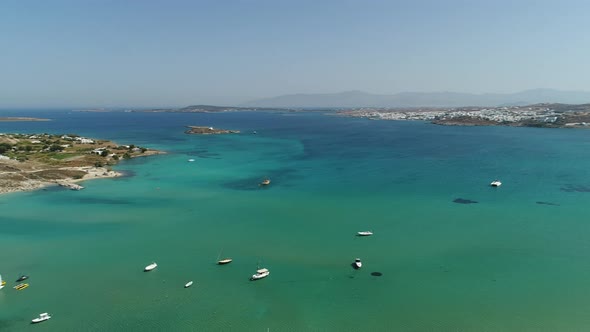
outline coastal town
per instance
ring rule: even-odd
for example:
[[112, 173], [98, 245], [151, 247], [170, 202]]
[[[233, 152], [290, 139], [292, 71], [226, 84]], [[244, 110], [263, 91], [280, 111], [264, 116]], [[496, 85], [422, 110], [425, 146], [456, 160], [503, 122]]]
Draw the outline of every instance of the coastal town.
[[471, 126], [494, 125], [556, 128], [557, 127], [573, 128], [578, 127], [590, 127], [590, 104], [575, 105], [559, 104], [536, 104], [525, 106], [483, 107], [437, 108], [364, 108], [341, 110], [336, 113], [343, 116], [367, 118], [377, 120], [403, 120], [426, 121], [442, 125], [456, 125]]

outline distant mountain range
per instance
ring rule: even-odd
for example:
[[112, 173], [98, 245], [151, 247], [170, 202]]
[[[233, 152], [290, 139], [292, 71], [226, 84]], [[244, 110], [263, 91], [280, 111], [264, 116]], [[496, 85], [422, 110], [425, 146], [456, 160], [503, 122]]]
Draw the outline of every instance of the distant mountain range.
[[362, 107], [450, 107], [473, 106], [515, 106], [542, 103], [560, 103], [575, 104], [590, 103], [590, 92], [580, 91], [562, 91], [550, 89], [534, 89], [510, 94], [477, 94], [446, 92], [407, 92], [388, 95], [371, 94], [360, 91], [352, 91], [328, 94], [294, 94], [256, 100], [239, 105], [243, 107], [290, 108], [305, 108]]

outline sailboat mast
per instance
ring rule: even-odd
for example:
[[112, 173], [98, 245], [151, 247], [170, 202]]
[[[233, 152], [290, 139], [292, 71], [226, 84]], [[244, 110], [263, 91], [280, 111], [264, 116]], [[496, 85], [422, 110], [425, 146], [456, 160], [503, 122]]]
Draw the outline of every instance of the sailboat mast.
[[219, 260], [220, 260], [223, 249], [222, 247], [221, 250], [220, 250], [217, 258], [217, 262], [219, 262]]

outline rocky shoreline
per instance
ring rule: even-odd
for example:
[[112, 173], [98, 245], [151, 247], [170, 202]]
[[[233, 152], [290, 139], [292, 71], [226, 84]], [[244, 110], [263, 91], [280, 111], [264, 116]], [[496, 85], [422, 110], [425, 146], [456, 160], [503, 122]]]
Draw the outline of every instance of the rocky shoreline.
[[41, 170], [27, 173], [15, 171], [11, 172], [0, 172], [0, 194], [16, 192], [31, 191], [37, 190], [54, 185], [59, 185], [67, 188], [76, 190], [83, 189], [78, 187], [77, 183], [88, 180], [119, 177], [124, 174], [111, 170], [105, 167], [88, 167], [78, 167], [51, 169], [55, 171], [77, 172], [82, 173], [81, 177], [77, 178], [65, 176], [58, 179], [46, 179], [42, 176], [37, 176], [36, 172], [44, 172], [48, 170]]

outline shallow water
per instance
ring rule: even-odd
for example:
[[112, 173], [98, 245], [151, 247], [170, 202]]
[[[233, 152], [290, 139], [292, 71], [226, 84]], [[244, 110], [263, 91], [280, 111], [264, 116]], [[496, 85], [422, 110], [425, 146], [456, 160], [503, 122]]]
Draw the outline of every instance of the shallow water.
[[[48, 331], [222, 330], [269, 331], [550, 331], [585, 330], [589, 325], [590, 228], [587, 221], [590, 182], [589, 131], [495, 127], [446, 127], [417, 122], [376, 121], [328, 116], [316, 113], [246, 113], [198, 114], [42, 112], [19, 114], [54, 118], [51, 122], [0, 123], [0, 132], [32, 132], [73, 133], [166, 150], [170, 154], [123, 161], [116, 168], [132, 175], [124, 178], [86, 181], [84, 191], [68, 191], [59, 188], [0, 196], [0, 273], [10, 283], [0, 291], [0, 331], [32, 331], [29, 321], [42, 312], [50, 312], [54, 318], [33, 328]], [[203, 125], [242, 130], [238, 135], [194, 136], [183, 134], [185, 125]], [[21, 273], [30, 274], [30, 288], [19, 292], [11, 288]], [[253, 283], [248, 280], [259, 264], [272, 272], [268, 278]], [[226, 266], [214, 265], [220, 253], [235, 260]], [[350, 265], [356, 256], [363, 259], [363, 268], [355, 272]], [[155, 272], [141, 272], [152, 260], [159, 264]], [[489, 181], [498, 178], [504, 183], [500, 188], [489, 188]], [[355, 237], [360, 230], [373, 230], [372, 237]], [[257, 184], [267, 176], [273, 182], [263, 189]], [[478, 202], [474, 204], [454, 204], [456, 198]], [[190, 289], [182, 288], [189, 279], [196, 282]]]

